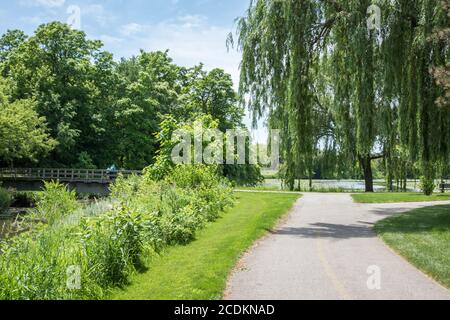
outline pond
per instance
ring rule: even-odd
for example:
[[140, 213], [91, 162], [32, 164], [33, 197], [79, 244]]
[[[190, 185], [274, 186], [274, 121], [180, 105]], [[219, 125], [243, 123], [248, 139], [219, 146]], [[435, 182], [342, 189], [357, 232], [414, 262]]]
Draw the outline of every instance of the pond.
[[[318, 186], [322, 188], [340, 188], [346, 190], [351, 190], [364, 191], [365, 189], [365, 182], [363, 181], [355, 181], [351, 180], [345, 181], [329, 181], [324, 180], [320, 181], [315, 181], [313, 185]], [[381, 185], [376, 185], [378, 184], [374, 183], [374, 190], [377, 191], [384, 191], [385, 187]]]
[[[365, 182], [358, 180], [313, 180], [313, 186], [315, 190], [327, 190], [340, 189], [344, 191], [365, 191]], [[272, 189], [281, 189], [281, 180], [277, 179], [266, 179], [264, 183], [264, 187]], [[374, 190], [380, 192], [385, 190], [384, 181], [380, 180], [374, 181]], [[309, 181], [305, 180], [302, 180], [302, 189], [306, 191], [309, 187]]]

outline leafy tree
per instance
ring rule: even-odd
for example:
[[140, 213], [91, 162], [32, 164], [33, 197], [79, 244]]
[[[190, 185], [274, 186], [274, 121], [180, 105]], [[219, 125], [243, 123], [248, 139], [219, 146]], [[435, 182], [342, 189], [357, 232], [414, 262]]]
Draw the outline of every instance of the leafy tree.
[[25, 160], [37, 161], [42, 156], [51, 151], [56, 145], [56, 141], [50, 138], [45, 122], [45, 118], [38, 116], [35, 110], [35, 102], [32, 100], [18, 100], [11, 103], [8, 96], [9, 89], [5, 80], [0, 79], [0, 160], [12, 166], [14, 161]]
[[448, 53], [446, 54], [447, 58], [442, 60], [441, 65], [435, 66], [431, 69], [432, 74], [435, 79], [437, 85], [442, 88], [442, 94], [438, 98], [436, 102], [439, 106], [445, 107], [450, 105], [450, 63], [448, 51], [449, 50], [450, 34], [450, 29], [448, 26], [448, 21], [450, 17], [450, 0], [443, 0], [441, 3], [442, 7], [442, 11], [440, 12], [441, 20], [441, 25], [437, 27], [431, 36], [429, 40], [439, 44], [441, 44], [442, 50]]
[[100, 51], [101, 42], [88, 40], [83, 32], [74, 30], [64, 24], [53, 22], [39, 27], [33, 35], [10, 52], [7, 63], [9, 70], [9, 77], [15, 82], [15, 89], [12, 95], [13, 99], [35, 99], [37, 106], [37, 112], [46, 118], [52, 137], [58, 141], [58, 146], [53, 153], [50, 162], [68, 164], [75, 162], [80, 152], [84, 151], [84, 147], [89, 146], [94, 150], [99, 146], [93, 140], [101, 135], [107, 125], [103, 120], [103, 110], [110, 101], [107, 97], [110, 89], [114, 90], [114, 85], [111, 81], [112, 55]]
[[[314, 75], [318, 72], [314, 68], [314, 63], [320, 56], [319, 44], [320, 37], [326, 30], [319, 29], [323, 15], [321, 4], [315, 1], [252, 1], [246, 17], [238, 20], [238, 47], [242, 50], [243, 56], [241, 67], [241, 73], [240, 94], [242, 98], [248, 97], [248, 106], [253, 112], [255, 120], [265, 114], [269, 114], [269, 126], [281, 129], [283, 166], [282, 171], [286, 183], [290, 189], [294, 189], [296, 179], [307, 175], [311, 180], [313, 173], [313, 162], [314, 154], [317, 148], [318, 126], [313, 122], [319, 114], [320, 104], [315, 93]], [[229, 44], [234, 44], [234, 39], [230, 35]]]
[[[103, 51], [101, 42], [87, 39], [85, 34], [59, 22], [41, 25], [30, 38], [20, 31], [8, 31], [0, 40], [0, 70], [13, 85], [10, 90], [9, 101], [13, 104], [33, 104], [33, 109], [55, 143], [49, 152], [42, 152], [40, 157], [34, 157], [43, 166], [60, 166], [93, 168], [110, 166], [113, 162], [123, 168], [141, 169], [153, 163], [158, 150], [164, 147], [155, 135], [163, 129], [165, 116], [172, 115], [181, 123], [188, 123], [201, 114], [206, 114], [217, 122], [217, 127], [224, 130], [243, 126], [244, 109], [239, 105], [230, 75], [219, 69], [206, 72], [201, 64], [192, 68], [180, 67], [173, 62], [167, 51], [147, 52], [142, 51], [139, 55], [116, 63], [110, 53]], [[242, 176], [249, 172], [259, 172], [259, 168], [246, 168], [246, 171], [235, 170]]]
[[[255, 186], [263, 180], [259, 166], [248, 164], [249, 152], [249, 147], [248, 140], [246, 146], [247, 164], [237, 165], [225, 164], [226, 160], [226, 141], [206, 141], [201, 137], [195, 136], [196, 132], [195, 130], [196, 126], [201, 124], [202, 130], [213, 129], [219, 129], [220, 122], [208, 114], [199, 113], [187, 121], [178, 121], [171, 115], [164, 115], [161, 124], [161, 129], [156, 136], [160, 147], [155, 158], [155, 163], [147, 170], [151, 177], [158, 180], [162, 179], [170, 173], [175, 167], [172, 158], [172, 153], [175, 147], [180, 141], [179, 137], [174, 135], [175, 130], [181, 130], [190, 136], [191, 140], [190, 153], [190, 164], [196, 164], [200, 156], [202, 160], [199, 162], [204, 162], [203, 155], [195, 154], [194, 139], [200, 139], [202, 142], [202, 152], [207, 148], [209, 148], [218, 154], [222, 153], [223, 157], [220, 165], [216, 164], [210, 165], [217, 169], [217, 171], [238, 185]], [[183, 153], [188, 151], [183, 149]]]
[[242, 107], [238, 105], [237, 95], [233, 89], [233, 85], [230, 75], [219, 69], [215, 69], [209, 72], [205, 71], [201, 65], [188, 69], [175, 65], [167, 52], [142, 52], [138, 56], [130, 59], [122, 59], [117, 69], [125, 84], [125, 96], [119, 100], [118, 116], [115, 121], [118, 128], [118, 152], [122, 157], [118, 162], [127, 167], [141, 167], [153, 162], [153, 158], [160, 145], [153, 135], [161, 130], [160, 123], [165, 115], [172, 115], [180, 121], [189, 122], [200, 113], [209, 115], [218, 121], [218, 128], [223, 131], [241, 126], [244, 113]]
[[[379, 30], [369, 30], [367, 26], [367, 11], [373, 1], [347, 0], [320, 1], [304, 0], [270, 1], [256, 0], [252, 2], [246, 16], [238, 20], [238, 46], [243, 52], [240, 92], [242, 97], [248, 97], [248, 103], [257, 118], [268, 110], [270, 126], [282, 128], [284, 171], [284, 178], [292, 190], [297, 177], [307, 174], [311, 177], [314, 151], [318, 149], [317, 130], [325, 118], [326, 127], [332, 128], [333, 134], [327, 135], [335, 150], [347, 155], [349, 163], [359, 162], [366, 182], [366, 191], [373, 191], [373, 178], [372, 161], [379, 158], [386, 160], [388, 183], [392, 184], [395, 168], [402, 163], [420, 161], [423, 175], [428, 179], [432, 178], [438, 163], [448, 161], [450, 117], [447, 110], [439, 109], [435, 102], [442, 91], [438, 86], [442, 81], [442, 72], [437, 72], [437, 85], [429, 71], [433, 65], [444, 65], [448, 54], [448, 43], [436, 43], [429, 40], [435, 29], [447, 26], [447, 16], [443, 14], [439, 1], [418, 0], [378, 1], [383, 17], [383, 24]], [[316, 116], [314, 111], [318, 105], [327, 106]], [[333, 97], [334, 104], [323, 103], [324, 97]], [[397, 158], [399, 144], [407, 148]], [[332, 119], [327, 118], [327, 109], [332, 111]], [[227, 42], [235, 44], [231, 35]]]
[[[188, 70], [184, 78], [183, 90], [180, 99], [180, 104], [182, 107], [176, 115], [180, 118], [189, 121], [197, 120], [199, 113], [210, 116], [217, 121], [217, 129], [224, 133], [229, 129], [245, 129], [242, 121], [245, 114], [244, 108], [239, 103], [239, 98], [233, 87], [233, 83], [230, 75], [225, 73], [222, 69], [214, 69], [209, 72], [203, 70], [203, 65], [201, 64]], [[220, 166], [223, 175], [239, 185], [255, 186], [263, 180], [259, 166], [248, 164], [247, 158], [247, 164], [239, 165], [226, 165]], [[246, 150], [248, 156], [250, 147], [249, 141], [246, 141]]]
[[129, 168], [142, 168], [152, 163], [159, 145], [154, 136], [159, 130], [159, 115], [172, 114], [178, 107], [178, 99], [181, 89], [179, 78], [184, 69], [173, 63], [167, 52], [152, 52], [148, 53], [142, 51], [140, 55], [129, 60], [122, 60], [118, 68], [121, 76], [125, 82], [124, 95], [119, 100], [115, 115], [115, 125], [117, 132], [116, 146], [120, 165]]
[[27, 38], [23, 31], [17, 30], [8, 30], [0, 39], [0, 71], [5, 78], [8, 74], [9, 70], [4, 63], [9, 59], [11, 52], [24, 42]]
[[434, 180], [440, 163], [447, 163], [450, 155], [450, 114], [448, 108], [440, 108], [439, 103], [439, 95], [443, 92], [430, 71], [436, 70], [434, 66], [443, 65], [448, 58], [449, 43], [435, 40], [435, 31], [448, 25], [448, 17], [442, 9], [440, 1], [418, 1], [400, 1], [394, 5], [386, 7], [387, 18], [390, 22], [385, 31], [384, 59], [383, 63], [386, 71], [386, 91], [392, 93], [392, 101], [398, 101], [398, 129], [399, 142], [407, 151], [408, 161], [419, 164], [421, 173], [426, 181]]
[[188, 70], [185, 77], [180, 103], [183, 107], [179, 111], [181, 117], [191, 116], [191, 114], [199, 113], [208, 114], [219, 121], [219, 129], [222, 131], [243, 126], [242, 121], [245, 114], [244, 110], [238, 103], [238, 97], [233, 88], [233, 83], [230, 75], [225, 73], [222, 69], [214, 69], [209, 72], [203, 70], [203, 65], [199, 65]]

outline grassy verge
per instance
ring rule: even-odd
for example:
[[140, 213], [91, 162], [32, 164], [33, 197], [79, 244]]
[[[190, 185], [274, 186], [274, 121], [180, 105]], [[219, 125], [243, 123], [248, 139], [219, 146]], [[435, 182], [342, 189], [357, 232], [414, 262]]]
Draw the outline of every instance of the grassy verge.
[[288, 211], [299, 196], [290, 194], [271, 194], [237, 193], [238, 201], [236, 206], [228, 211], [223, 217], [198, 233], [196, 240], [185, 246], [178, 246], [167, 249], [162, 255], [152, 258], [149, 270], [144, 273], [138, 274], [131, 278], [131, 285], [123, 289], [115, 291], [111, 298], [115, 300], [126, 299], [154, 300], [165, 299], [185, 299], [189, 300], [210, 299], [221, 299], [226, 285], [226, 281], [230, 271], [234, 267], [242, 252], [251, 246], [253, 242], [265, 234], [267, 229], [273, 227], [276, 222]]
[[395, 216], [384, 220], [380, 222], [375, 226], [375, 230], [387, 244], [417, 267], [445, 286], [450, 289], [450, 206], [437, 206], [414, 210], [406, 214]]
[[450, 193], [442, 194], [435, 194], [431, 196], [426, 196], [420, 193], [365, 193], [363, 194], [356, 194], [352, 195], [355, 202], [360, 203], [388, 203], [411, 202], [417, 202], [440, 201], [450, 201]]

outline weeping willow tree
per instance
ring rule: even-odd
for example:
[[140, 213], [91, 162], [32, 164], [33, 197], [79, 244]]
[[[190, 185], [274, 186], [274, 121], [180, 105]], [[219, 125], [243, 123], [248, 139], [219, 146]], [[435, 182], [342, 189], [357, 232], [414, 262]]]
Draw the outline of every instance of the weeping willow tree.
[[[389, 185], [395, 177], [406, 180], [407, 168], [416, 162], [420, 162], [423, 175], [432, 177], [437, 163], [447, 161], [449, 152], [449, 110], [436, 105], [436, 101], [442, 92], [430, 71], [433, 65], [445, 65], [448, 54], [448, 42], [431, 40], [436, 28], [445, 26], [447, 17], [439, 0], [398, 0], [394, 1], [346, 0], [252, 0], [246, 16], [238, 20], [237, 43], [243, 54], [240, 89], [241, 93], [256, 119], [267, 113], [271, 128], [281, 128], [285, 183], [292, 189], [298, 176], [312, 175], [312, 160], [317, 151], [331, 145], [332, 150], [347, 155], [348, 164], [359, 163], [366, 182], [366, 191], [373, 191], [372, 160], [384, 158]], [[383, 15], [381, 26], [373, 31], [368, 28], [368, 9], [375, 3]], [[318, 143], [324, 119], [333, 132], [327, 138], [328, 143]], [[331, 96], [333, 103], [320, 108], [323, 95]], [[331, 112], [333, 120], [326, 120]], [[231, 36], [228, 42], [234, 42]]]
[[329, 41], [328, 49], [333, 60], [332, 78], [334, 90], [334, 100], [335, 116], [339, 125], [338, 135], [342, 137], [343, 148], [353, 156], [353, 160], [359, 163], [365, 178], [366, 191], [373, 192], [373, 184], [372, 161], [385, 156], [383, 152], [384, 132], [378, 124], [382, 122], [383, 118], [389, 117], [389, 110], [386, 116], [386, 108], [380, 103], [379, 92], [380, 88], [377, 80], [378, 72], [377, 63], [380, 52], [379, 47], [379, 32], [375, 30], [369, 30], [367, 26], [367, 11], [372, 1], [344, 1], [337, 6], [333, 6], [328, 10], [331, 17], [336, 17], [332, 32]]
[[[248, 105], [253, 112], [255, 120], [265, 114], [269, 115], [269, 127], [281, 129], [283, 166], [283, 173], [286, 185], [294, 190], [296, 178], [307, 176], [312, 177], [313, 156], [316, 150], [316, 139], [317, 127], [313, 120], [321, 113], [314, 109], [319, 106], [314, 91], [315, 82], [311, 81], [317, 71], [315, 67], [320, 58], [323, 33], [327, 32], [329, 27], [321, 24], [324, 14], [321, 4], [315, 1], [251, 1], [250, 7], [245, 18], [239, 19], [238, 24], [238, 45], [243, 53], [243, 61], [241, 65], [241, 73], [240, 92], [242, 97], [246, 97]], [[233, 44], [233, 37], [228, 39]]]
[[439, 174], [443, 174], [449, 160], [450, 150], [450, 109], [442, 103], [446, 88], [440, 86], [441, 81], [433, 79], [436, 74], [440, 75], [435, 66], [444, 66], [449, 64], [449, 45], [448, 38], [440, 37], [448, 31], [449, 17], [445, 9], [449, 7], [448, 1], [428, 0], [397, 0], [394, 5], [386, 8], [386, 18], [388, 23], [385, 29], [385, 39], [383, 47], [383, 66], [386, 74], [385, 91], [396, 104], [398, 111], [398, 143], [405, 152], [401, 160], [417, 164], [426, 181], [432, 181]]

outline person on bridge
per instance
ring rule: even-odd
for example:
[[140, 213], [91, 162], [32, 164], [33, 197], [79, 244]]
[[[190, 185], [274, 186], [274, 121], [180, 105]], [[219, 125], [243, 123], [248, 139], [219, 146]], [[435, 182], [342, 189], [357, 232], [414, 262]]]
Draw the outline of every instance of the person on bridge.
[[116, 165], [112, 164], [114, 165], [111, 166], [106, 170], [110, 180], [117, 178], [118, 170], [116, 166]]

